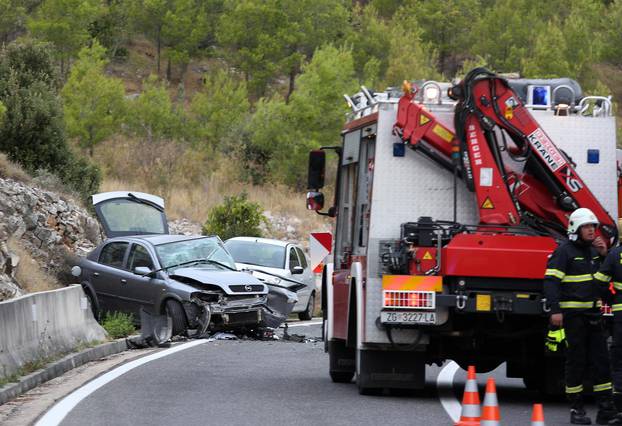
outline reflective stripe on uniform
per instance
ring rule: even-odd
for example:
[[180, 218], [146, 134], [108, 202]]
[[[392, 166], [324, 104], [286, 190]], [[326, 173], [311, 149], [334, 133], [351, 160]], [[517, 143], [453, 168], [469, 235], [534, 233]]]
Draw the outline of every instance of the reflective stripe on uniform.
[[615, 289], [620, 290], [622, 290], [622, 282], [615, 282], [614, 280], [613, 284]]
[[584, 301], [561, 301], [558, 305], [562, 308], [587, 308], [587, 309], [595, 307], [599, 307], [601, 306], [601, 302], [599, 301], [595, 302], [591, 301], [582, 302]]
[[615, 312], [622, 311], [622, 304], [613, 304], [612, 307], [612, 311]]
[[562, 279], [565, 277], [565, 273], [563, 271], [556, 269], [546, 269], [545, 274], [545, 276], [550, 276]]
[[583, 391], [583, 385], [577, 385], [579, 386], [571, 387], [566, 386], [565, 391], [566, 393], [570, 394], [579, 393]]
[[593, 391], [596, 392], [600, 392], [610, 390], [612, 389], [612, 385], [611, 381], [606, 383], [595, 385], [593, 387]]
[[611, 276], [604, 274], [600, 272], [597, 272], [594, 276], [594, 278], [600, 281], [608, 283], [611, 279]]
[[590, 274], [583, 274], [581, 275], [566, 275], [562, 280], [563, 283], [569, 282], [573, 283], [578, 282], [589, 282], [593, 280], [595, 278]]

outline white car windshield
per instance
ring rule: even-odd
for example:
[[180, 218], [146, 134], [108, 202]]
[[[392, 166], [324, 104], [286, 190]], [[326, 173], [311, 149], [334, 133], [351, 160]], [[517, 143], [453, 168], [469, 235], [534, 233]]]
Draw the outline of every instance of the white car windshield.
[[225, 245], [237, 263], [241, 263], [272, 268], [285, 269], [285, 247], [277, 245], [253, 241], [228, 240]]
[[[218, 238], [214, 237], [206, 237], [204, 238], [196, 238], [157, 245], [155, 247], [157, 253], [163, 268], [166, 268], [175, 265], [196, 260], [211, 260], [225, 265], [235, 270], [235, 263]], [[202, 266], [221, 269], [222, 267], [215, 264], [205, 263], [200, 265]]]

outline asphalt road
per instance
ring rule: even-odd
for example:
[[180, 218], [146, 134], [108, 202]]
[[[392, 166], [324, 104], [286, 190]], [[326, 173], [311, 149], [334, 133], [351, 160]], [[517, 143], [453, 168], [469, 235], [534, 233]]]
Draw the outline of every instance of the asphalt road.
[[[330, 381], [327, 370], [328, 358], [323, 351], [323, 342], [216, 340], [195, 345], [136, 367], [117, 377], [82, 399], [69, 411], [61, 422], [63, 426], [84, 425], [213, 425], [271, 424], [304, 425], [362, 425], [388, 424], [395, 425], [450, 425], [463, 390], [466, 373], [459, 368], [455, 374], [447, 374], [451, 366], [428, 367], [426, 388], [411, 395], [360, 396], [355, 384], [335, 384]], [[506, 378], [502, 367], [492, 373], [496, 381], [503, 425], [529, 425], [532, 403], [540, 402], [538, 395], [527, 391], [520, 380]], [[568, 410], [564, 401], [544, 401], [545, 415], [548, 426], [568, 424]], [[289, 333], [313, 339], [320, 336], [320, 325], [300, 325], [289, 327]], [[482, 400], [487, 375], [481, 374], [478, 378]], [[444, 385], [438, 377], [443, 368], [449, 380]], [[595, 408], [591, 405], [588, 410], [594, 415]]]

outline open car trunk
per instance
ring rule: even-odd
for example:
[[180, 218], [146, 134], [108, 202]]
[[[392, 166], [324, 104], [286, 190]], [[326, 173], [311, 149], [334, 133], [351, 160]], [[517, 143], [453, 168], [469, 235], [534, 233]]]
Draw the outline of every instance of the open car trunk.
[[98, 218], [103, 227], [107, 238], [134, 235], [168, 234], [169, 230], [166, 216], [164, 212], [164, 200], [157, 196], [140, 192], [116, 191], [92, 195], [93, 204]]

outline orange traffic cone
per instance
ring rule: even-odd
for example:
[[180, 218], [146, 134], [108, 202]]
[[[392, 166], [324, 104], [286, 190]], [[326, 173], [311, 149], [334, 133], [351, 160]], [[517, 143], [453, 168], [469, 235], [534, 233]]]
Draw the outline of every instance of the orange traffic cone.
[[531, 426], [546, 426], [545, 424], [543, 410], [543, 405], [541, 404], [534, 404], [533, 406], [533, 410], [531, 420]]
[[486, 388], [481, 417], [481, 426], [500, 426], [500, 413], [496, 391], [495, 381], [493, 377], [489, 377], [487, 381]]
[[461, 416], [459, 420], [454, 426], [480, 426], [480, 402], [476, 379], [475, 366], [469, 366], [468, 369], [467, 379], [465, 387], [461, 412]]

